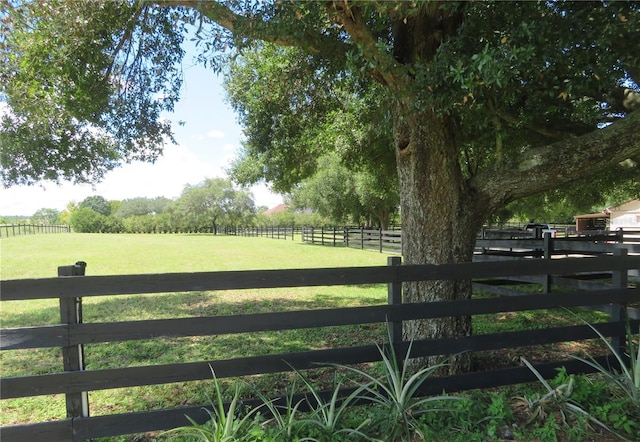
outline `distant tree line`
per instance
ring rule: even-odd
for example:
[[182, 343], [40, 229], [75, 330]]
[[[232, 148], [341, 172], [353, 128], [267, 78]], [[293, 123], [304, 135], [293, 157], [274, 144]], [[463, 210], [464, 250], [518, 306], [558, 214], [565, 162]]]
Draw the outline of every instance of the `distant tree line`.
[[329, 219], [311, 211], [291, 210], [265, 215], [266, 207], [256, 207], [253, 194], [248, 190], [234, 186], [230, 180], [218, 178], [208, 178], [198, 185], [186, 185], [178, 198], [174, 199], [163, 197], [150, 198], [136, 197], [120, 201], [107, 199], [98, 195], [90, 196], [78, 203], [70, 202], [64, 211], [45, 208], [39, 209], [30, 219], [26, 218], [20, 221], [44, 224], [69, 224], [76, 233], [218, 233], [220, 227], [277, 226], [299, 226], [306, 225], [319, 226], [332, 224]]
[[[131, 233], [216, 233], [221, 225], [229, 228], [244, 227], [307, 226], [319, 227], [352, 225], [385, 229], [392, 225], [401, 225], [401, 217], [397, 210], [397, 192], [381, 189], [380, 184], [364, 173], [351, 173], [334, 157], [327, 154], [315, 176], [303, 182], [285, 197], [287, 210], [265, 215], [266, 207], [256, 207], [252, 193], [246, 189], [235, 186], [232, 181], [218, 178], [205, 180], [197, 185], [186, 185], [178, 199], [136, 197], [119, 201], [110, 201], [99, 195], [90, 196], [79, 203], [70, 202], [65, 211], [42, 207], [30, 217], [0, 217], [0, 224], [71, 225], [74, 232]], [[640, 195], [640, 182], [626, 186], [612, 186], [604, 192], [602, 186], [595, 189], [600, 197], [592, 196], [594, 189], [584, 188], [580, 191], [566, 188], [516, 201], [494, 215], [489, 222], [494, 226], [512, 222], [527, 222], [531, 220], [554, 223], [572, 223], [574, 214], [599, 212], [605, 207], [612, 207]]]
[[70, 224], [75, 232], [124, 233], [201, 233], [208, 232], [217, 233], [219, 226], [224, 225], [242, 226], [256, 217], [256, 209], [252, 193], [244, 189], [234, 187], [231, 181], [220, 178], [208, 178], [198, 185], [186, 185], [178, 198], [174, 200], [163, 197], [151, 198], [138, 197], [119, 201], [109, 201], [101, 196], [90, 196], [75, 206], [70, 207]]

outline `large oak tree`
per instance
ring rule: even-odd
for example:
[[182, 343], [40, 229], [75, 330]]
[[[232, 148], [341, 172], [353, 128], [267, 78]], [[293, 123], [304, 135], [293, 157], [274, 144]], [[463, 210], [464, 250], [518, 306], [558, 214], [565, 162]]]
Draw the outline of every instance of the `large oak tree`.
[[[477, 230], [490, 215], [512, 201], [608, 170], [626, 159], [628, 165], [640, 161], [640, 112], [630, 112], [638, 105], [637, 81], [640, 76], [640, 14], [637, 2], [452, 2], [430, 1], [395, 2], [254, 0], [114, 2], [51, 2], [7, 2], [1, 18], [8, 33], [3, 37], [0, 73], [3, 94], [10, 108], [2, 123], [2, 173], [5, 183], [30, 182], [43, 178], [91, 179], [123, 160], [138, 157], [152, 160], [161, 150], [161, 143], [170, 130], [158, 115], [177, 99], [180, 83], [181, 43], [187, 23], [197, 26], [203, 62], [222, 71], [225, 48], [244, 48], [256, 40], [300, 48], [320, 71], [332, 74], [376, 81], [385, 95], [393, 133], [392, 143], [398, 174], [405, 242], [404, 262], [438, 264], [470, 260]], [[443, 282], [407, 284], [404, 294], [406, 302], [437, 299], [462, 299], [470, 296], [470, 282]], [[406, 335], [416, 337], [470, 333], [468, 318], [408, 323]]]

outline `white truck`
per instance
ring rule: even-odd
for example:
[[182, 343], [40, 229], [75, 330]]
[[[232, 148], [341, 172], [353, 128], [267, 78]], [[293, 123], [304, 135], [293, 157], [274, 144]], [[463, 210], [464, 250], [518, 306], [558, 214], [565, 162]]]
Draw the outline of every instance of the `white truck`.
[[557, 238], [557, 230], [552, 228], [548, 224], [538, 223], [527, 223], [522, 230], [532, 234], [536, 238], [543, 238], [545, 233], [550, 233], [552, 238]]

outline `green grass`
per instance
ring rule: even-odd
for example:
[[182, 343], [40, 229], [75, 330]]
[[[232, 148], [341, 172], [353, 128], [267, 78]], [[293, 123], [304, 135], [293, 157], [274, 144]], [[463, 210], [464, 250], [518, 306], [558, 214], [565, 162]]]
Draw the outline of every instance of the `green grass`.
[[57, 276], [57, 266], [73, 264], [77, 261], [84, 261], [88, 263], [87, 275], [134, 274], [231, 270], [300, 268], [386, 265], [386, 255], [353, 249], [310, 246], [299, 241], [244, 237], [218, 236], [203, 234], [174, 234], [166, 235], [124, 234], [118, 235], [96, 234], [51, 234], [16, 237], [0, 239], [2, 258], [1, 279], [39, 278]]
[[[204, 235], [135, 235], [58, 234], [15, 237], [0, 240], [2, 279], [56, 277], [58, 265], [69, 265], [81, 260], [87, 262], [86, 275], [146, 274], [155, 273], [386, 265], [386, 255], [359, 250], [306, 245], [298, 241]], [[100, 322], [258, 313], [262, 312], [343, 307], [386, 303], [385, 285], [369, 286], [284, 288], [280, 289], [177, 293], [146, 295], [93, 297], [82, 300], [84, 322]], [[376, 336], [384, 337], [383, 326], [374, 325], [204, 337], [194, 337], [97, 344], [84, 346], [88, 370], [206, 360], [352, 345], [358, 340], [367, 345]], [[207, 382], [140, 387], [94, 392], [89, 395], [92, 415], [106, 414], [192, 404], [206, 403]], [[2, 376], [35, 375], [62, 371], [60, 349], [38, 349], [1, 352]], [[59, 323], [58, 300], [6, 301], [0, 304], [0, 320], [3, 327], [33, 326]], [[57, 396], [28, 398], [2, 401], [2, 424], [64, 418], [64, 397]], [[287, 386], [289, 374], [270, 377], [269, 383], [274, 382]]]

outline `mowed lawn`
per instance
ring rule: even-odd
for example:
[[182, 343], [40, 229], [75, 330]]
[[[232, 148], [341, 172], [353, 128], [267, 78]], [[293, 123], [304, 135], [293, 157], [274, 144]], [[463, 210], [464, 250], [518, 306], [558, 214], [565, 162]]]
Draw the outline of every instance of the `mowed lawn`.
[[[57, 276], [57, 266], [83, 261], [87, 263], [86, 275], [105, 275], [236, 270], [334, 267], [385, 265], [388, 255], [367, 251], [302, 244], [299, 240], [180, 234], [171, 235], [44, 234], [1, 239], [1, 280]], [[83, 322], [123, 321], [140, 319], [209, 316], [381, 304], [386, 302], [386, 285], [368, 286], [289, 288], [283, 289], [176, 293], [130, 296], [90, 297], [83, 301]], [[368, 344], [384, 338], [384, 326], [373, 325], [240, 335], [163, 339], [87, 345], [85, 349], [87, 368], [94, 370], [122, 367], [210, 360], [347, 345]], [[210, 384], [205, 381], [92, 392], [89, 400], [92, 416], [209, 402]], [[2, 425], [65, 418], [64, 395], [2, 400]], [[1, 370], [3, 377], [43, 374], [62, 371], [61, 349], [2, 351]], [[0, 302], [0, 319], [3, 328], [52, 324], [59, 323], [58, 300], [20, 301]], [[256, 377], [251, 381], [259, 388], [265, 386], [274, 391], [289, 384], [289, 373], [265, 378]]]

